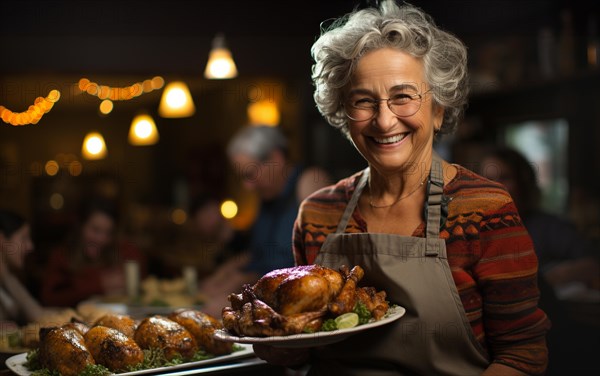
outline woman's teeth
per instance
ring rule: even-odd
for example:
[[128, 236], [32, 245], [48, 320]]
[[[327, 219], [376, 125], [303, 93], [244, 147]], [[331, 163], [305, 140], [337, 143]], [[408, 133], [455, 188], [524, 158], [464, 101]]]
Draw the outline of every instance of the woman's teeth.
[[377, 143], [384, 144], [389, 144], [398, 142], [405, 138], [407, 134], [403, 133], [404, 134], [399, 134], [394, 136], [383, 138], [379, 138], [375, 137], [373, 138]]

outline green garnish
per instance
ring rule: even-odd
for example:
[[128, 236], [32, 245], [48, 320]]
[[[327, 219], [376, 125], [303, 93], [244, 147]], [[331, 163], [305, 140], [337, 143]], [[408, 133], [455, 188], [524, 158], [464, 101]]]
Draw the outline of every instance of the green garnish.
[[334, 319], [328, 319], [324, 321], [321, 328], [321, 331], [330, 331], [337, 330], [337, 325]]
[[368, 323], [372, 317], [371, 313], [363, 302], [359, 301], [355, 304], [353, 311], [354, 313], [358, 314], [359, 318], [359, 325], [362, 325]]
[[37, 370], [41, 368], [41, 365], [39, 361], [39, 351], [38, 349], [34, 349], [29, 351], [28, 351], [26, 355], [26, 360], [24, 364], [24, 366], [30, 370]]
[[45, 368], [37, 370], [36, 370], [31, 373], [31, 376], [61, 376], [59, 372], [57, 371], [50, 371], [49, 369]]
[[[128, 367], [126, 371], [131, 372], [178, 365], [188, 362], [194, 362], [209, 359], [215, 356], [202, 350], [197, 351], [189, 361], [184, 360], [179, 354], [170, 360], [166, 359], [163, 349], [152, 348], [152, 349], [143, 350], [144, 354], [144, 360], [136, 365]], [[39, 349], [29, 350], [26, 356], [26, 361], [24, 365], [28, 370], [32, 371], [31, 376], [61, 376], [58, 371], [52, 371], [47, 368], [43, 368], [39, 362]], [[113, 374], [107, 368], [101, 365], [88, 365], [79, 376], [103, 376]], [[245, 348], [234, 343], [233, 348], [233, 352], [244, 350]]]
[[83, 371], [78, 375], [81, 376], [107, 376], [112, 374], [112, 372], [102, 365], [96, 364], [93, 365], [87, 365]]
[[[359, 318], [358, 325], [366, 324], [372, 319], [372, 315], [365, 304], [359, 300], [355, 305], [352, 312], [357, 314]], [[337, 330], [338, 326], [334, 318], [330, 318], [323, 321], [320, 331], [330, 331]]]

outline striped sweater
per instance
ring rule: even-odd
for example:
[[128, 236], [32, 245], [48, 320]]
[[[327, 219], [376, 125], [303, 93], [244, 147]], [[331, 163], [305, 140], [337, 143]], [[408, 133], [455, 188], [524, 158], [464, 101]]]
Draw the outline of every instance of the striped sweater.
[[[489, 354], [491, 360], [534, 375], [544, 373], [548, 358], [545, 336], [550, 327], [550, 322], [544, 312], [537, 307], [539, 292], [537, 285], [537, 260], [530, 237], [523, 225], [511, 197], [501, 185], [486, 179], [458, 165], [458, 172], [455, 178], [444, 187], [444, 195], [453, 199], [449, 203], [447, 219], [439, 235], [446, 240], [448, 260], [460, 297], [475, 336]], [[327, 235], [334, 232], [362, 172], [358, 172], [352, 176], [316, 192], [303, 202], [294, 226], [293, 248], [296, 265], [312, 264]], [[357, 208], [353, 214], [346, 229], [347, 233], [368, 232], [368, 225]], [[424, 237], [425, 222], [415, 230], [413, 236]]]

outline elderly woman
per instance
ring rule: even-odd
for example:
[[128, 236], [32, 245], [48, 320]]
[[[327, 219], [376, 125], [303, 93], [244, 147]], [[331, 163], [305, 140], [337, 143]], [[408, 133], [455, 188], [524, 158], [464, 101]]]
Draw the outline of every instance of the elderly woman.
[[313, 46], [315, 97], [318, 108], [329, 123], [345, 134], [368, 163], [368, 168], [317, 192], [303, 202], [295, 225], [294, 249], [296, 264], [315, 263], [334, 268], [343, 265], [361, 265], [365, 270], [364, 285], [386, 290], [388, 301], [406, 307], [406, 315], [392, 324], [364, 331], [336, 344], [302, 350], [255, 346], [256, 354], [270, 362], [291, 366], [311, 362], [310, 374], [376, 375], [519, 375], [544, 373], [547, 362], [546, 333], [549, 327], [547, 316], [538, 308], [537, 261], [531, 240], [523, 226], [511, 197], [501, 185], [485, 179], [461, 166], [445, 162], [432, 150], [435, 136], [451, 132], [456, 127], [467, 98], [466, 48], [457, 38], [437, 28], [429, 16], [411, 5], [400, 6], [386, 0], [380, 7], [355, 11], [325, 31]]

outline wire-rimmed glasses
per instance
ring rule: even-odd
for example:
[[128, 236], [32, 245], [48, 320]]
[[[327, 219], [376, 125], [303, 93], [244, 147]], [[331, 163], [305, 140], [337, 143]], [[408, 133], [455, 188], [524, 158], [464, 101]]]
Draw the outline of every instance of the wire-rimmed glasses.
[[347, 101], [344, 105], [344, 110], [347, 117], [352, 120], [357, 121], [365, 121], [373, 119], [379, 111], [380, 107], [380, 102], [385, 101], [391, 112], [400, 117], [409, 117], [415, 114], [420, 108], [423, 96], [433, 89], [430, 89], [424, 92], [412, 94], [404, 93], [395, 94], [389, 98], [375, 99], [363, 97]]

